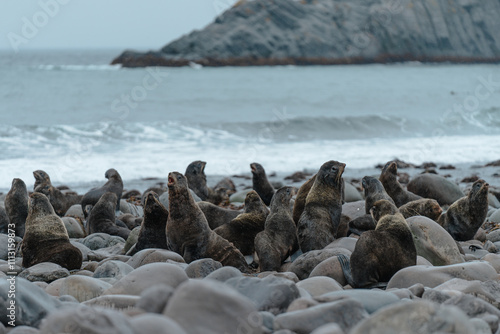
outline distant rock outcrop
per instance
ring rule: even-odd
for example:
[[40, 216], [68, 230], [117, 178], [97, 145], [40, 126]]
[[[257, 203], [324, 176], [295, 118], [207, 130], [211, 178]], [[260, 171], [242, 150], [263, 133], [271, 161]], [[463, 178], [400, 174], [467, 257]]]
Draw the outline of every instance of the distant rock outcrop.
[[160, 50], [143, 53], [126, 51], [113, 60], [113, 64], [121, 64], [126, 67], [159, 66], [184, 66], [193, 63], [209, 66], [286, 65], [373, 63], [381, 63], [405, 61], [440, 62], [500, 62], [500, 0], [277, 0], [242, 0], [221, 15], [211, 24], [200, 31], [195, 31], [172, 42]]

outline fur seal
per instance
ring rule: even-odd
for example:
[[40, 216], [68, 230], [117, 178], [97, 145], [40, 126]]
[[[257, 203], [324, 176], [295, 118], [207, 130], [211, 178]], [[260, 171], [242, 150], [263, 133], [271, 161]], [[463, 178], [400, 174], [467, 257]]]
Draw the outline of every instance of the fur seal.
[[293, 213], [293, 217], [295, 224], [297, 224], [304, 209], [307, 196], [316, 178], [316, 174], [315, 174], [300, 187], [296, 195], [295, 201], [294, 202]]
[[350, 258], [350, 262], [353, 281], [356, 288], [366, 288], [382, 282], [388, 282], [397, 271], [406, 267], [416, 265], [417, 254], [411, 231], [404, 217], [399, 213], [397, 208], [394, 204], [387, 200], [380, 200], [375, 202], [371, 209], [371, 213], [373, 218], [377, 223], [375, 230], [366, 232], [361, 235]]
[[43, 184], [38, 186], [35, 190], [35, 192], [42, 193], [48, 197], [50, 202], [52, 205], [56, 214], [62, 217], [66, 214], [70, 207], [81, 202], [82, 196], [77, 194], [73, 192], [63, 193], [57, 188], [49, 184]]
[[296, 244], [298, 243], [295, 223], [290, 212], [290, 201], [294, 193], [293, 187], [281, 187], [275, 194], [271, 203], [271, 211], [267, 217], [264, 230], [257, 234], [255, 238], [255, 249], [259, 259], [259, 263], [260, 271], [279, 271], [282, 264], [291, 254]]
[[3, 206], [0, 206], [0, 233], [7, 234], [8, 234], [8, 230], [9, 218], [5, 209]]
[[215, 229], [214, 232], [233, 243], [236, 248], [238, 248], [243, 255], [252, 255], [255, 249], [254, 244], [255, 236], [264, 229], [264, 227], [269, 210], [256, 192], [253, 190], [246, 195], [244, 213], [240, 214], [230, 222]]
[[341, 220], [343, 183], [342, 177], [346, 164], [331, 160], [323, 164], [317, 173], [316, 178], [306, 198], [304, 210], [299, 220], [297, 227], [297, 232], [300, 248], [304, 253], [311, 250], [322, 249], [334, 240]]
[[379, 178], [385, 190], [392, 199], [397, 207], [400, 207], [405, 204], [409, 202], [417, 200], [423, 198], [415, 194], [404, 189], [401, 185], [397, 179], [397, 162], [391, 161], [386, 163], [382, 170], [381, 174]]
[[488, 196], [489, 184], [481, 179], [474, 182], [472, 187], [467, 196], [463, 197], [452, 204], [445, 213], [440, 216], [438, 223], [446, 229], [455, 240], [460, 241], [464, 241], [471, 240], [484, 222], [486, 218], [489, 206], [488, 205]]
[[167, 243], [168, 247], [182, 256], [187, 263], [203, 258], [211, 258], [222, 263], [224, 266], [233, 266], [243, 272], [248, 272], [250, 271], [244, 257], [238, 249], [232, 244], [211, 230], [205, 217], [201, 210], [196, 204], [189, 190], [187, 178], [179, 172], [172, 172], [168, 174], [169, 215], [166, 229]]
[[105, 192], [101, 197], [97, 203], [92, 208], [87, 220], [87, 224], [88, 234], [101, 232], [122, 237], [126, 241], [130, 233], [130, 229], [115, 225], [115, 206], [117, 197], [115, 193], [109, 192]]
[[437, 221], [443, 211], [439, 204], [436, 200], [432, 199], [418, 199], [420, 200], [411, 201], [403, 205], [399, 208], [400, 213], [406, 218], [404, 219], [414, 216], [424, 216], [429, 218], [435, 221]]
[[427, 173], [415, 176], [407, 185], [408, 190], [424, 198], [436, 199], [441, 206], [450, 205], [457, 200], [464, 196], [464, 194], [460, 188], [454, 183], [441, 176]]
[[23, 180], [17, 178], [13, 179], [11, 188], [7, 194], [5, 200], [5, 207], [10, 223], [15, 225], [16, 236], [23, 237], [25, 232], [25, 225], [28, 214], [28, 203], [29, 199], [26, 185]]
[[167, 249], [166, 234], [166, 226], [169, 213], [168, 211], [159, 200], [159, 196], [153, 191], [150, 191], [145, 194], [144, 219], [142, 223], [135, 249], [136, 252], [147, 248], [160, 248]]
[[55, 263], [70, 270], [80, 269], [82, 262], [82, 255], [81, 251], [70, 243], [67, 231], [63, 222], [55, 213], [51, 204], [46, 196], [40, 193], [34, 193], [30, 196], [29, 213], [26, 222], [26, 232], [22, 241], [23, 267], [29, 267], [42, 262], [50, 262]]
[[41, 170], [37, 170], [33, 172], [33, 173], [35, 180], [33, 190], [36, 191], [37, 187], [42, 186], [48, 185], [51, 186], [51, 181], [49, 176], [45, 171]]
[[379, 200], [383, 199], [387, 200], [392, 203], [395, 204], [392, 198], [388, 195], [383, 186], [381, 182], [375, 178], [370, 176], [365, 176], [362, 180], [362, 185], [364, 190], [365, 198], [365, 206], [366, 214], [370, 214], [370, 210], [375, 202]]
[[209, 202], [203, 201], [197, 203], [198, 207], [201, 209], [205, 216], [211, 229], [214, 230], [218, 227], [230, 222], [240, 214], [242, 213], [241, 211], [226, 209]]
[[83, 212], [86, 218], [87, 216], [85, 208], [88, 205], [95, 205], [99, 201], [103, 194], [107, 192], [113, 192], [116, 196], [116, 203], [115, 210], [118, 211], [120, 210], [120, 203], [121, 197], [123, 190], [123, 182], [119, 173], [114, 169], [108, 169], [105, 173], [105, 178], [109, 180], [102, 186], [91, 190], [84, 195], [81, 202]]
[[266, 175], [264, 168], [260, 164], [256, 163], [252, 163], [250, 166], [253, 177], [252, 180], [253, 184], [253, 188], [262, 199], [265, 204], [269, 206], [272, 198], [275, 192], [274, 188], [269, 182]]
[[219, 183], [214, 190], [207, 186], [206, 176], [204, 172], [206, 165], [206, 161], [197, 161], [190, 163], [187, 168], [184, 175], [185, 175], [188, 181], [189, 188], [194, 191], [194, 192], [202, 201], [206, 201], [217, 205], [224, 202], [228, 202], [229, 198], [227, 191], [223, 188], [222, 183]]
[[376, 227], [376, 223], [371, 215], [365, 214], [365, 215], [357, 217], [348, 223], [349, 233], [354, 233], [352, 234], [360, 235], [364, 232], [371, 230], [374, 230]]

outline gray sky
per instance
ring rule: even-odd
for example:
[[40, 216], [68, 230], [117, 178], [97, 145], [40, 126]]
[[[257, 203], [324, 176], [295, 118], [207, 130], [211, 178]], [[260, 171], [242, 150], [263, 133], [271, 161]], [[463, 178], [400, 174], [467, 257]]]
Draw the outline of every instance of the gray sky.
[[0, 0], [0, 49], [12, 49], [13, 45], [19, 49], [62, 48], [118, 48], [157, 49], [174, 39], [195, 29], [200, 29], [213, 21], [216, 16], [237, 0], [120, 0], [40, 0], [36, 1]]

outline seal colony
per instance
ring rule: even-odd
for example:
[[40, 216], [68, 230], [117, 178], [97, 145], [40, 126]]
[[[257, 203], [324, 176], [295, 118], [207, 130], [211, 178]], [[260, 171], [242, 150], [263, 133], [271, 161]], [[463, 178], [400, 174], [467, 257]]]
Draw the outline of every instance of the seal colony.
[[[360, 180], [344, 179], [346, 164], [333, 160], [327, 161], [299, 187], [272, 185], [262, 165], [252, 162], [247, 184], [238, 182], [239, 192], [230, 178], [225, 178], [213, 187], [208, 186], [204, 169], [207, 163], [197, 159], [187, 167], [185, 174], [169, 172], [166, 186], [153, 186], [143, 193], [134, 189], [126, 190], [117, 169], [106, 170], [107, 183], [81, 196], [63, 187], [54, 187], [47, 171], [33, 171], [36, 185], [31, 195], [22, 179], [14, 179], [4, 202], [5, 212], [0, 211], [2, 232], [9, 234], [9, 223], [14, 224], [17, 236], [16, 269], [21, 290], [36, 296], [44, 296], [40, 306], [50, 302], [64, 303], [66, 309], [37, 313], [38, 321], [21, 324], [40, 328], [42, 332], [58, 332], [61, 325], [84, 332], [87, 312], [74, 308], [79, 305], [103, 317], [112, 316], [133, 329], [136, 319], [146, 317], [137, 333], [175, 325], [179, 333], [223, 332], [239, 332], [232, 319], [252, 319], [250, 314], [257, 314], [260, 320], [245, 323], [247, 333], [271, 333], [284, 329], [297, 333], [314, 333], [322, 325], [340, 327], [345, 334], [357, 332], [356, 327], [377, 319], [377, 309], [394, 305], [391, 315], [395, 319], [409, 305], [425, 303], [444, 309], [454, 304], [461, 316], [435, 316], [422, 310], [415, 314], [430, 321], [465, 321], [468, 332], [487, 328], [494, 334], [500, 327], [500, 318], [495, 287], [499, 284], [500, 208], [495, 208], [489, 184], [480, 178], [466, 189], [441, 176], [415, 175], [408, 184], [400, 178], [396, 162], [390, 161], [381, 169], [380, 178], [368, 174]], [[363, 190], [364, 200], [343, 204], [346, 181]], [[483, 313], [475, 313], [466, 307], [472, 303], [481, 304]], [[203, 322], [216, 307], [217, 321]], [[355, 298], [374, 307], [368, 314]], [[353, 323], [328, 318], [326, 314], [341, 316]], [[28, 311], [37, 309], [31, 303], [19, 306]], [[189, 320], [174, 310], [189, 310]], [[0, 304], [3, 300], [5, 286], [0, 283]], [[68, 295], [79, 302], [67, 303]], [[103, 321], [113, 328], [119, 323]], [[377, 326], [387, 326], [387, 322], [379, 321]], [[401, 323], [412, 320], [400, 316]], [[392, 332], [405, 332], [402, 326]], [[438, 323], [435, 328], [449, 325]]]

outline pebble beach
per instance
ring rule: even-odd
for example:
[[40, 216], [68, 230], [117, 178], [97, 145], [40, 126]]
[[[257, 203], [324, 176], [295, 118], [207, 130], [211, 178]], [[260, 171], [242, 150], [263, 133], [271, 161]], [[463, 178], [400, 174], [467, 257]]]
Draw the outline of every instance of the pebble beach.
[[[500, 171], [498, 166], [453, 166], [428, 163], [424, 166], [411, 165], [398, 169], [401, 185], [424, 172], [443, 175], [466, 193], [476, 178], [484, 178], [490, 185], [488, 216], [473, 240], [456, 242], [437, 222], [421, 216], [407, 218], [417, 250], [417, 265], [402, 269], [393, 276], [385, 288], [355, 289], [348, 284], [339, 260], [339, 254], [349, 255], [354, 251], [358, 236], [353, 234], [337, 238], [325, 248], [304, 253], [298, 252], [286, 260], [279, 271], [245, 273], [210, 258], [204, 258], [187, 263], [181, 255], [167, 249], [152, 248], [139, 251], [132, 256], [124, 254], [136, 243], [140, 226], [132, 227], [128, 240], [104, 233], [87, 234], [84, 227], [86, 223], [80, 204], [73, 205], [62, 218], [71, 243], [81, 251], [83, 258], [81, 268], [72, 271], [48, 261], [25, 268], [18, 246], [13, 258], [8, 234], [1, 234], [0, 263], [0, 306], [3, 314], [0, 327], [0, 333], [171, 333], [177, 334], [214, 333], [346, 334], [353, 333], [500, 333], [500, 228], [500, 204], [495, 194]], [[342, 213], [353, 219], [364, 213], [364, 198], [359, 180], [366, 175], [378, 176], [381, 169], [374, 166], [363, 170], [346, 170], [344, 178], [353, 187], [347, 187]], [[121, 200], [121, 212], [116, 215], [128, 214], [141, 219], [144, 213], [140, 198], [146, 188], [165, 185], [166, 180], [148, 178], [124, 184], [123, 195], [137, 189], [135, 196]], [[222, 206], [231, 210], [241, 210], [245, 195], [252, 187], [251, 174], [229, 175], [237, 189]], [[268, 179], [275, 188], [286, 185], [300, 187], [315, 171], [304, 170], [290, 175], [269, 172]], [[223, 176], [209, 176], [207, 184], [213, 187]], [[71, 189], [83, 194], [90, 189]], [[248, 264], [256, 260], [251, 256], [246, 256]], [[15, 237], [16, 246], [22, 242], [21, 238]]]

